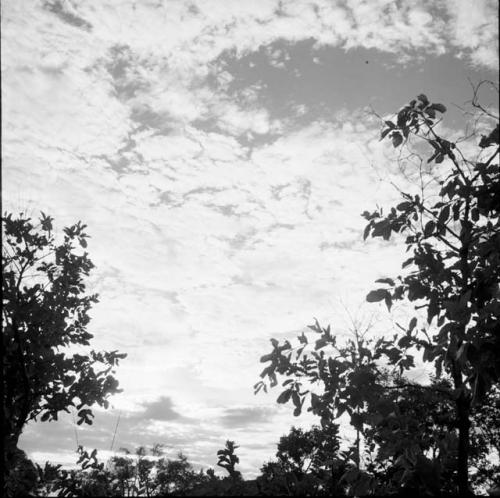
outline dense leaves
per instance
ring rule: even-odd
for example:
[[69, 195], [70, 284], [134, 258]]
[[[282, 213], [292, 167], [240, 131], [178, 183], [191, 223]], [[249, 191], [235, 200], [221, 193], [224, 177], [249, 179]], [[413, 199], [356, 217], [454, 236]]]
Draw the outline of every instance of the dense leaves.
[[[149, 450], [140, 446], [133, 453], [122, 447], [123, 455], [113, 456], [106, 464], [99, 462], [96, 450], [89, 453], [79, 446], [79, 469], [66, 470], [48, 463], [36, 471], [34, 465], [21, 455], [18, 476], [26, 490], [36, 490], [38, 495], [75, 496], [277, 496], [349, 496], [401, 494], [415, 496], [453, 494], [456, 475], [457, 441], [453, 402], [449, 396], [451, 387], [448, 382], [435, 380], [428, 387], [412, 383], [388, 373], [381, 375], [378, 393], [384, 396], [373, 397], [363, 416], [364, 466], [357, 464], [353, 448], [342, 450], [338, 424], [330, 423], [323, 426], [313, 426], [308, 430], [294, 427], [278, 441], [275, 459], [264, 464], [257, 479], [245, 480], [235, 468], [240, 459], [234, 454], [238, 447], [233, 441], [227, 441], [225, 447], [217, 452], [218, 464], [228, 472], [228, 477], [216, 476], [213, 469], [195, 471], [182, 452], [175, 459], [165, 458], [162, 445], [155, 445]], [[491, 484], [500, 470], [499, 463], [487, 461], [488, 448], [499, 443], [500, 391], [496, 389], [491, 392], [482, 408], [474, 412], [472, 420], [473, 436], [472, 466], [474, 483], [481, 486]]]
[[[22, 214], [16, 217], [9, 213], [2, 217], [2, 284], [3, 304], [2, 317], [3, 339], [3, 412], [6, 453], [5, 465], [7, 469], [24, 425], [30, 420], [55, 421], [61, 411], [69, 412], [72, 406], [77, 410], [78, 423], [92, 424], [93, 415], [90, 406], [97, 404], [108, 407], [108, 396], [118, 391], [118, 383], [113, 375], [118, 360], [127, 356], [116, 351], [107, 352], [85, 351], [93, 336], [87, 329], [90, 309], [97, 300], [97, 295], [85, 293], [85, 280], [94, 266], [83, 248], [87, 246], [85, 226], [80, 223], [64, 229], [62, 241], [58, 241], [53, 231], [53, 219], [42, 212], [38, 224]], [[76, 353], [75, 346], [80, 347]]]
[[[421, 334], [410, 336], [410, 344], [423, 350], [423, 360], [434, 364], [437, 377], [444, 372], [452, 378], [459, 431], [458, 481], [461, 495], [468, 492], [468, 470], [471, 409], [483, 403], [486, 395], [500, 380], [500, 189], [498, 121], [490, 133], [479, 140], [480, 155], [473, 160], [467, 159], [454, 143], [440, 136], [436, 130], [436, 111], [441, 113], [446, 110], [444, 106], [430, 103], [425, 95], [420, 96], [399, 112], [395, 121], [384, 130], [389, 138], [400, 132], [405, 137], [414, 136], [428, 143], [431, 149], [427, 162], [441, 163], [447, 159], [448, 174], [440, 182], [437, 202], [429, 201], [417, 195], [401, 192], [404, 201], [384, 216], [381, 210], [363, 214], [368, 221], [365, 236], [381, 237], [387, 240], [394, 234], [405, 234], [407, 250], [412, 256], [403, 264], [407, 272], [387, 285], [385, 300], [389, 310], [394, 300], [407, 299], [427, 311], [427, 323], [422, 324]], [[366, 296], [368, 301], [375, 301], [373, 291]], [[398, 147], [404, 142], [392, 139], [394, 147]]]
[[344, 456], [339, 453], [339, 447], [338, 424], [330, 424], [324, 427], [314, 426], [309, 430], [305, 431], [299, 428], [292, 427], [288, 435], [282, 436], [278, 444], [276, 459], [265, 464], [261, 469], [262, 475], [258, 477], [257, 481], [263, 494], [274, 495], [335, 496], [344, 494], [346, 485], [341, 483], [341, 478], [346, 469]]
[[218, 452], [219, 463], [224, 462], [230, 465], [221, 465], [231, 474], [226, 477], [216, 476], [213, 469], [195, 471], [185, 455], [179, 453], [175, 459], [166, 458], [161, 445], [155, 445], [149, 451], [143, 446], [137, 448], [134, 454], [125, 448], [120, 449], [125, 455], [112, 456], [106, 463], [98, 461], [97, 451], [93, 450], [90, 454], [80, 446], [78, 450], [79, 457], [78, 462], [79, 468], [69, 470], [47, 463], [43, 468], [38, 465], [38, 474], [31, 483], [31, 490], [43, 495], [67, 497], [96, 496], [126, 496], [130, 497], [153, 496], [220, 496], [255, 495], [260, 493], [255, 481], [243, 481], [240, 474], [234, 467], [238, 460], [234, 450], [239, 447], [229, 440], [225, 448]]
[[209, 483], [211, 478], [201, 471], [195, 471], [187, 458], [181, 453], [174, 459], [166, 458], [153, 447], [148, 456], [148, 451], [143, 447], [137, 448], [133, 457], [128, 450], [124, 449], [125, 455], [112, 457], [106, 464], [98, 460], [97, 451], [93, 450], [90, 454], [80, 446], [78, 450], [79, 457], [78, 464], [80, 468], [68, 470], [47, 463], [44, 468], [38, 466], [38, 478], [37, 487], [40, 493], [66, 497], [93, 496], [185, 496], [201, 485]]
[[[322, 428], [346, 414], [357, 435], [348, 469], [343, 477], [351, 494], [407, 492], [430, 495], [442, 493], [470, 494], [469, 468], [476, 486], [481, 484], [481, 471], [490, 453], [499, 450], [485, 438], [478, 438], [482, 410], [492, 413], [492, 393], [500, 379], [500, 189], [498, 124], [489, 122], [493, 130], [478, 141], [479, 154], [468, 160], [456, 143], [438, 135], [438, 121], [447, 108], [441, 104], [432, 103], [422, 94], [398, 112], [395, 120], [385, 120], [381, 139], [389, 139], [395, 148], [411, 146], [418, 139], [429, 148], [427, 163], [444, 164], [437, 191], [428, 193], [422, 187], [417, 194], [401, 192], [401, 202], [384, 213], [382, 209], [362, 214], [368, 222], [363, 237], [403, 237], [409, 256], [403, 264], [403, 275], [378, 279], [379, 286], [367, 294], [367, 302], [384, 302], [389, 311], [396, 301], [406, 300], [418, 310], [392, 338], [367, 339], [356, 334], [355, 339], [339, 344], [329, 327], [323, 328], [316, 322], [311, 328], [317, 335], [313, 343], [302, 333], [297, 345], [272, 339], [273, 351], [260, 359], [268, 364], [261, 373], [262, 380], [254, 386], [256, 392], [279, 385], [279, 375], [284, 378], [278, 403], [293, 403], [295, 416], [305, 408], [320, 417]], [[430, 385], [414, 384], [405, 377], [405, 372], [414, 367], [414, 355], [434, 366], [434, 382]], [[363, 464], [360, 449], [362, 439], [369, 451]], [[487, 483], [492, 484], [492, 474], [485, 471]], [[489, 417], [485, 423], [494, 426]]]

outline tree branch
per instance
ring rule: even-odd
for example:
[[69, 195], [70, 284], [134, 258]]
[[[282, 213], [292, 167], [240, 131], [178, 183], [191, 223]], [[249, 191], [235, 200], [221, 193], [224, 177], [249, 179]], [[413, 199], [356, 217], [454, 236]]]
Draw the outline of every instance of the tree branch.
[[396, 390], [397, 389], [408, 389], [406, 388], [420, 389], [438, 392], [444, 394], [453, 399], [452, 392], [448, 389], [440, 388], [436, 386], [429, 385], [429, 386], [425, 385], [413, 384], [400, 384], [402, 385], [388, 386], [383, 386], [384, 389]]

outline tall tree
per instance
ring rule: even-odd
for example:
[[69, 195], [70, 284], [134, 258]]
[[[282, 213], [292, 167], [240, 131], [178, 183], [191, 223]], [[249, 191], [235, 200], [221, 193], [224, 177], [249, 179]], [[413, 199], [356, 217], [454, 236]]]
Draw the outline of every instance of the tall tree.
[[93, 416], [91, 407], [96, 403], [107, 408], [109, 395], [118, 392], [118, 383], [113, 374], [118, 361], [126, 356], [115, 351], [99, 352], [87, 349], [93, 336], [87, 329], [90, 307], [98, 301], [97, 295], [85, 293], [85, 279], [94, 266], [84, 250], [87, 246], [86, 226], [80, 223], [64, 228], [62, 240], [58, 241], [53, 231], [53, 219], [41, 212], [38, 225], [22, 213], [18, 216], [9, 213], [2, 216], [2, 289], [3, 297], [2, 320], [4, 354], [3, 359], [3, 392], [5, 460], [6, 478], [21, 433], [26, 423], [32, 420], [48, 421], [57, 419], [61, 411], [69, 412], [71, 407], [76, 407], [79, 423], [91, 424]]
[[471, 156], [461, 150], [457, 141], [447, 140], [440, 132], [438, 116], [446, 111], [445, 105], [430, 102], [422, 93], [398, 112], [395, 119], [386, 121], [381, 137], [390, 139], [395, 148], [419, 146], [418, 141], [430, 149], [426, 163], [444, 164], [436, 200], [432, 193], [421, 190], [420, 195], [401, 191], [402, 201], [385, 215], [381, 209], [363, 215], [368, 221], [364, 236], [381, 237], [388, 241], [393, 234], [404, 234], [407, 250], [411, 255], [403, 264], [406, 273], [394, 279], [382, 279], [386, 287], [369, 292], [367, 300], [373, 302], [384, 300], [389, 309], [394, 301], [406, 298], [418, 308], [426, 311], [426, 323], [416, 316], [411, 321], [420, 320], [420, 327], [410, 327], [404, 339], [407, 343], [423, 350], [423, 360], [434, 364], [437, 377], [444, 371], [452, 377], [459, 436], [458, 449], [458, 485], [461, 496], [469, 493], [468, 475], [471, 410], [483, 402], [491, 387], [500, 381], [500, 208], [499, 131], [498, 117], [473, 102], [483, 115], [487, 113], [490, 129], [482, 136]]
[[[401, 109], [393, 120], [385, 120], [381, 139], [390, 139], [395, 148], [410, 147], [412, 156], [419, 158], [420, 174], [424, 176], [422, 150], [429, 149], [427, 164], [437, 164], [430, 176], [437, 177], [437, 187], [430, 191], [422, 186], [417, 194], [400, 191], [403, 200], [384, 214], [383, 209], [362, 213], [368, 222], [363, 237], [381, 237], [385, 240], [402, 235], [410, 256], [403, 264], [404, 274], [398, 278], [379, 278], [380, 287], [366, 295], [369, 302], [385, 302], [389, 310], [395, 301], [406, 299], [418, 310], [392, 339], [352, 341], [340, 346], [329, 327], [323, 328], [317, 322], [310, 328], [319, 335], [312, 352], [307, 350], [309, 339], [302, 333], [297, 347], [286, 341], [282, 344], [273, 339], [273, 351], [260, 360], [270, 363], [260, 375], [275, 387], [279, 373], [286, 377], [278, 403], [294, 402], [296, 416], [300, 414], [305, 401], [309, 397], [309, 410], [321, 417], [323, 424], [347, 412], [354, 428], [362, 433], [366, 426], [378, 426], [385, 418], [396, 415], [393, 409], [397, 401], [419, 391], [418, 400], [427, 392], [439, 392], [445, 405], [451, 404], [453, 416], [452, 432], [458, 431], [455, 467], [459, 494], [470, 494], [468, 470], [471, 463], [471, 422], [500, 378], [500, 208], [499, 135], [498, 117], [478, 104], [476, 87], [472, 104], [482, 118], [486, 133], [472, 147], [469, 140], [469, 156], [459, 148], [459, 140], [450, 141], [440, 135], [439, 116], [446, 111], [445, 105], [432, 103], [423, 94]], [[451, 385], [412, 386], [401, 376], [413, 366], [416, 350], [422, 351], [422, 361], [434, 364], [436, 381], [450, 379]], [[423, 447], [404, 448], [405, 457], [398, 460], [398, 465], [403, 467], [399, 483], [408, 472], [420, 472], [420, 483], [425, 485], [425, 476], [431, 469]], [[359, 473], [359, 443], [353, 454], [357, 461], [345, 478], [352, 481]], [[402, 380], [384, 375], [383, 363], [398, 370]], [[393, 390], [401, 393], [388, 403], [386, 393]], [[262, 380], [254, 386], [257, 391], [267, 386]], [[435, 403], [426, 403], [430, 410], [439, 408]]]

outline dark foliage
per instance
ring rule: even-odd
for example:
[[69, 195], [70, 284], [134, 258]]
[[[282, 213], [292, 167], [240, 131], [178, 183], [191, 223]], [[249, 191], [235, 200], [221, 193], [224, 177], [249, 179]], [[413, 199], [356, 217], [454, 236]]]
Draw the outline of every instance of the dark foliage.
[[[381, 278], [377, 282], [383, 285], [367, 294], [367, 302], [384, 302], [390, 311], [395, 302], [405, 299], [414, 306], [415, 313], [394, 337], [371, 340], [358, 336], [340, 345], [329, 327], [323, 329], [317, 321], [311, 328], [318, 336], [312, 343], [304, 333], [298, 337], [298, 346], [272, 339], [273, 351], [260, 359], [269, 365], [260, 374], [263, 379], [254, 386], [257, 391], [278, 385], [278, 375], [285, 376], [277, 403], [292, 402], [297, 417], [305, 407], [320, 418], [323, 428], [347, 412], [357, 436], [350, 466], [342, 478], [348, 485], [348, 493], [357, 495], [405, 492], [420, 495], [438, 495], [442, 493], [472, 494], [471, 485], [495, 485], [494, 473], [498, 466], [487, 464], [489, 455], [498, 449], [494, 437], [484, 437], [481, 432], [494, 430], [493, 413], [498, 414], [498, 383], [500, 379], [500, 190], [498, 120], [473, 101], [494, 129], [478, 141], [476, 158], [467, 159], [455, 142], [449, 141], [437, 133], [438, 116], [446, 111], [445, 105], [431, 103], [425, 95], [420, 95], [398, 112], [395, 120], [385, 120], [381, 139], [390, 139], [394, 148], [411, 147], [417, 139], [430, 148], [427, 163], [443, 164], [444, 169], [436, 191], [426, 197], [423, 185], [419, 195], [401, 191], [402, 202], [384, 214], [383, 209], [362, 213], [368, 222], [363, 237], [380, 237], [385, 240], [403, 235], [409, 257], [403, 264], [404, 273], [396, 278]], [[429, 385], [412, 384], [403, 375], [414, 366], [414, 357], [420, 351], [423, 361], [433, 364], [435, 380]], [[364, 439], [369, 451], [368, 463], [363, 466], [360, 451], [360, 438]], [[398, 374], [387, 375], [387, 367]]]
[[108, 406], [107, 398], [118, 391], [118, 383], [112, 374], [119, 360], [127, 355], [116, 352], [97, 352], [92, 350], [85, 354], [72, 353], [69, 348], [75, 346], [89, 346], [92, 335], [87, 328], [90, 319], [88, 313], [92, 305], [97, 302], [97, 296], [85, 294], [85, 280], [94, 265], [83, 250], [87, 245], [85, 226], [80, 223], [64, 229], [62, 241], [57, 240], [52, 227], [52, 218], [42, 213], [38, 225], [21, 213], [16, 217], [9, 213], [2, 217], [2, 273], [3, 385], [4, 461], [6, 493], [13, 493], [11, 475], [18, 453], [17, 444], [24, 425], [31, 420], [55, 421], [61, 411], [69, 412], [72, 406], [78, 411], [78, 423], [92, 424], [92, 405]]

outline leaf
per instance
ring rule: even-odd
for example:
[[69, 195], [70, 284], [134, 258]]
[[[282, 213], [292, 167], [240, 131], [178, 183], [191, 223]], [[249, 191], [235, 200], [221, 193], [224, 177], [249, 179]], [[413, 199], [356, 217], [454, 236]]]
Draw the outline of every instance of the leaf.
[[443, 104], [439, 103], [433, 103], [430, 107], [435, 110], [442, 113], [445, 113], [447, 109]]
[[437, 300], [434, 298], [430, 298], [429, 301], [427, 312], [427, 320], [429, 324], [431, 323], [434, 316], [439, 315], [439, 311], [440, 312]]
[[402, 268], [404, 268], [408, 266], [414, 262], [414, 258], [412, 258], [414, 257], [410, 258], [406, 260], [402, 263]]
[[435, 162], [439, 164], [440, 163], [442, 163], [444, 159], [444, 155], [441, 153], [440, 153], [436, 156], [435, 161]]
[[424, 230], [424, 237], [430, 237], [433, 233], [435, 229], [435, 225], [434, 221], [431, 220], [426, 223]]
[[421, 101], [424, 105], [425, 106], [427, 106], [429, 103], [429, 101], [426, 95], [425, 94], [421, 94], [417, 96], [417, 99]]
[[387, 128], [385, 129], [381, 132], [380, 141], [384, 139], [391, 130], [390, 128]]
[[370, 232], [371, 226], [372, 228], [372, 223], [370, 223], [365, 227], [363, 235], [363, 240], [366, 240]]
[[417, 324], [417, 318], [415, 317], [413, 317], [410, 321], [408, 328], [408, 332], [411, 333], [413, 331]]
[[430, 145], [438, 152], [442, 151], [441, 150], [441, 145], [437, 142], [434, 140], [429, 140]]
[[283, 404], [288, 402], [291, 396], [293, 391], [290, 389], [283, 391], [278, 397], [276, 401], [280, 404]]
[[263, 378], [267, 376], [270, 376], [272, 372], [273, 374], [274, 369], [273, 365], [269, 365], [260, 373], [260, 377]]
[[405, 212], [412, 208], [413, 204], [410, 202], [405, 201], [397, 205], [396, 208], [399, 211]]
[[431, 162], [437, 157], [438, 153], [439, 152], [435, 152], [434, 154], [427, 159], [427, 164], [429, 164]]
[[401, 134], [399, 132], [395, 132], [391, 135], [393, 147], [396, 148], [403, 142], [403, 138]]
[[400, 338], [398, 342], [398, 347], [403, 348], [407, 348], [411, 345], [412, 341], [411, 337], [407, 336], [404, 336]]
[[382, 279], [378, 279], [374, 282], [384, 283], [387, 284], [391, 286], [394, 286], [395, 284], [394, 280], [390, 278], [380, 278]]
[[320, 406], [321, 406], [321, 398], [317, 395], [315, 393], [311, 393], [311, 407], [314, 409]]
[[50, 232], [53, 228], [52, 223], [53, 219], [52, 218], [41, 211], [41, 224], [42, 230]]
[[385, 297], [385, 302], [388, 309], [390, 312], [392, 305], [392, 298], [390, 294], [387, 294]]
[[441, 211], [438, 218], [438, 224], [443, 225], [447, 222], [448, 219], [450, 214], [450, 207], [449, 205], [445, 205]]
[[316, 341], [315, 346], [315, 351], [324, 347], [328, 344], [328, 340], [324, 337], [322, 337]]
[[275, 372], [273, 371], [268, 375], [270, 380], [270, 386], [272, 387], [276, 386], [278, 382], [277, 383], [277, 378]]
[[403, 128], [405, 125], [407, 117], [407, 108], [404, 108], [398, 113], [397, 118], [397, 125], [399, 128]]
[[386, 289], [378, 289], [369, 292], [366, 297], [367, 302], [378, 302], [384, 300], [389, 293]]
[[298, 338], [299, 342], [303, 344], [308, 344], [308, 340], [303, 331], [302, 333]]
[[396, 128], [395, 124], [388, 120], [386, 120], [385, 123], [390, 129], [394, 129]]

